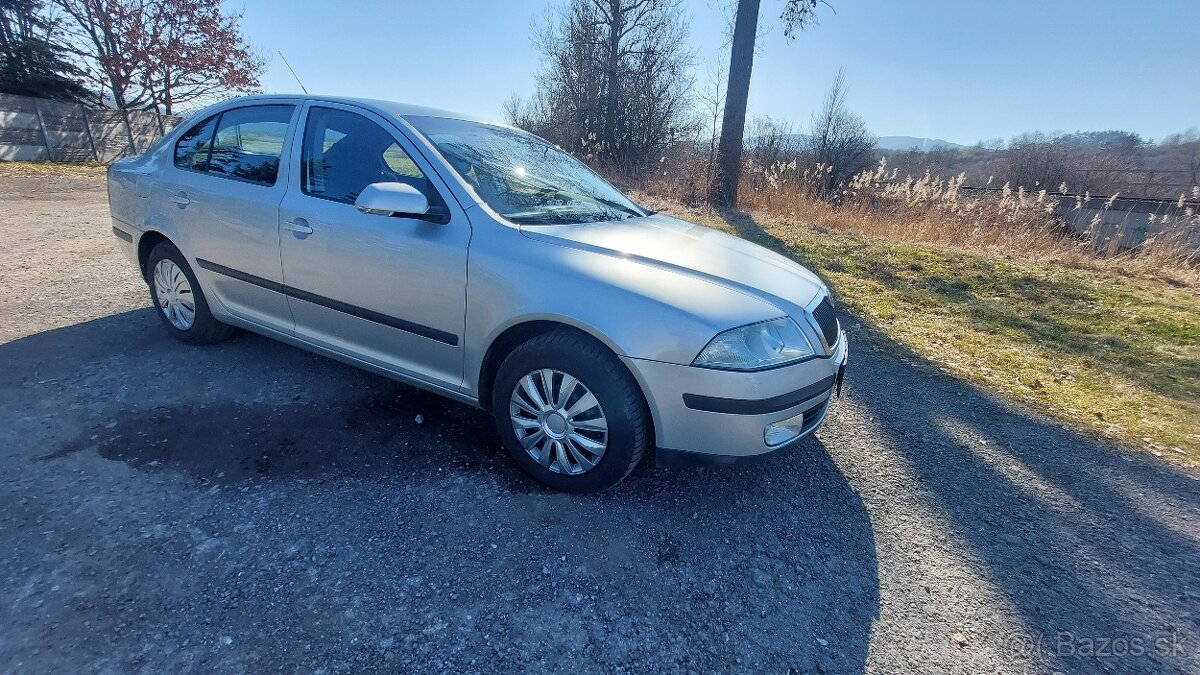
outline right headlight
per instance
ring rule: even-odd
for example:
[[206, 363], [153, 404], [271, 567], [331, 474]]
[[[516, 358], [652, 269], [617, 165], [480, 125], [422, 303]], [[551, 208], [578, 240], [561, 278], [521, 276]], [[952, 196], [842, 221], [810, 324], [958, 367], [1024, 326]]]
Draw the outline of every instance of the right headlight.
[[722, 332], [712, 339], [694, 360], [692, 365], [733, 370], [756, 370], [781, 365], [812, 356], [815, 352], [804, 333], [794, 321], [787, 316], [744, 326]]

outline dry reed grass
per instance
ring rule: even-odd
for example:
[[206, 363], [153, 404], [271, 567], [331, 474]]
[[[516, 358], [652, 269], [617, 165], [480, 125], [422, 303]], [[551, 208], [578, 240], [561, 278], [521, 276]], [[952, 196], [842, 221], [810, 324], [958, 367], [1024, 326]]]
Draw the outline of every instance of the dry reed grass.
[[[1086, 232], [1070, 232], [1055, 213], [1088, 207], [1107, 211], [1116, 199], [1098, 200], [1088, 196], [1059, 204], [1068, 186], [1060, 186], [1056, 193], [1006, 185], [999, 190], [974, 197], [962, 191], [964, 176], [945, 178], [929, 175], [899, 178], [900, 172], [882, 162], [878, 168], [860, 173], [848, 184], [831, 191], [823, 189], [822, 173], [831, 170], [827, 166], [801, 167], [795, 161], [764, 167], [748, 163], [739, 193], [740, 208], [822, 229], [946, 247], [962, 251], [1160, 280], [1174, 285], [1200, 289], [1200, 247], [1188, 241], [1200, 232], [1200, 218], [1185, 194], [1180, 196], [1181, 215], [1153, 215], [1151, 222], [1163, 231], [1135, 250], [1120, 250], [1124, 224], [1104, 229], [1097, 214]], [[701, 207], [703, 167], [685, 167], [678, 172], [665, 169], [637, 185], [638, 191], [694, 207]], [[1193, 188], [1191, 199], [1200, 199], [1200, 188]]]

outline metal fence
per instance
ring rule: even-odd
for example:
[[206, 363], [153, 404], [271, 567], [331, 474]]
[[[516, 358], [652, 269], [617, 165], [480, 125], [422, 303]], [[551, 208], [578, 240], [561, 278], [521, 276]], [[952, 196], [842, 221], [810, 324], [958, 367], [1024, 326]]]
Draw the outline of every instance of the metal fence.
[[[1173, 237], [1179, 247], [1191, 256], [1200, 255], [1200, 221], [1196, 221], [1196, 214], [1200, 212], [1200, 200], [1185, 198], [1169, 199], [1057, 193], [1046, 194], [1057, 203], [1054, 214], [1069, 231], [1086, 238], [1099, 248], [1113, 252], [1140, 249], [1148, 240], [1163, 236]], [[1000, 196], [1004, 188], [961, 186], [960, 191], [974, 196], [985, 195]]]
[[160, 115], [155, 112], [88, 108], [80, 104], [4, 94], [0, 94], [0, 160], [21, 161], [91, 162], [108, 163], [122, 156], [140, 153], [157, 141], [180, 121], [177, 117]]

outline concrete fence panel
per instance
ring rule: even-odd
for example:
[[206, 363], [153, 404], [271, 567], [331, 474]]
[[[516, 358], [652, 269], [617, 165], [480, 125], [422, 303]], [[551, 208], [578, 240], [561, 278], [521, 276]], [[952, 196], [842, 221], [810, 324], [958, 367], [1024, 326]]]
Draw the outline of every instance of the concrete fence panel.
[[163, 116], [151, 111], [130, 111], [88, 108], [80, 104], [11, 95], [0, 94], [0, 160], [19, 161], [94, 162], [109, 163], [122, 156], [144, 152], [179, 122], [178, 118]]
[[49, 159], [48, 151], [38, 116], [35, 100], [31, 98], [0, 94], [0, 160], [41, 161]]
[[97, 152], [97, 161], [107, 164], [130, 152], [130, 136], [123, 111], [107, 109], [95, 109], [86, 111]]

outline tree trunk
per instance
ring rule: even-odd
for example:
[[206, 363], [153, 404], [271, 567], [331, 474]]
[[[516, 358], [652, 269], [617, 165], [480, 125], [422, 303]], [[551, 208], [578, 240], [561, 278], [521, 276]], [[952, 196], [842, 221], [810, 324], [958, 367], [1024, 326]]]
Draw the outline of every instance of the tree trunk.
[[604, 157], [611, 160], [617, 153], [616, 142], [620, 84], [620, 39], [624, 21], [624, 15], [621, 8], [621, 0], [611, 0], [610, 5], [611, 20], [609, 25], [606, 84], [606, 95], [603, 113], [604, 123], [602, 140]]
[[110, 75], [109, 80], [113, 95], [115, 107], [123, 110], [127, 108], [127, 102], [124, 94], [124, 90], [120, 85], [116, 77]]
[[171, 78], [174, 72], [168, 67], [164, 68], [163, 83], [163, 90], [162, 94], [164, 110], [164, 114], [168, 116], [173, 115], [173, 102]]
[[736, 15], [720, 144], [718, 150], [718, 174], [712, 199], [716, 203], [736, 208], [738, 184], [740, 179], [744, 132], [749, 88], [752, 70], [760, 0], [739, 0]]

